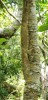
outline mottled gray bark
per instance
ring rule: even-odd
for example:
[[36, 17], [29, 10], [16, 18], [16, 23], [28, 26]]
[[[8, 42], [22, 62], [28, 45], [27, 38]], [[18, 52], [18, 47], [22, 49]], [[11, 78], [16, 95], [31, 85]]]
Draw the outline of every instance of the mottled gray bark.
[[39, 53], [40, 50], [39, 49], [37, 35], [37, 26], [36, 13], [35, 0], [23, 0], [24, 3], [23, 8], [23, 15], [22, 22], [21, 35], [21, 39], [22, 53], [23, 67], [23, 71], [25, 82], [24, 96], [23, 100], [38, 100], [40, 89], [40, 51]]
[[0, 28], [0, 38], [9, 38], [13, 36], [14, 36], [15, 32], [16, 32], [20, 25], [21, 24], [17, 23], [15, 22], [17, 21], [13, 22], [13, 24], [8, 27], [4, 28]]

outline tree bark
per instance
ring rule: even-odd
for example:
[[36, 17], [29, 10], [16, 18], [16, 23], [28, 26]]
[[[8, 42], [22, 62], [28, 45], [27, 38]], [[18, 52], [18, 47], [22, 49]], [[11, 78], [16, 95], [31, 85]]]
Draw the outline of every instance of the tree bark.
[[0, 38], [9, 38], [15, 35], [13, 34], [16, 32], [20, 25], [20, 23], [19, 23], [15, 21], [16, 22], [12, 22], [14, 23], [10, 26], [5, 28], [0, 28]]
[[37, 26], [36, 13], [35, 0], [23, 0], [23, 14], [22, 21], [21, 36], [21, 40], [22, 54], [23, 68], [23, 72], [25, 81], [25, 85], [24, 94], [23, 100], [38, 100], [38, 98], [40, 90], [40, 51], [39, 53], [40, 50], [39, 49], [37, 35]]

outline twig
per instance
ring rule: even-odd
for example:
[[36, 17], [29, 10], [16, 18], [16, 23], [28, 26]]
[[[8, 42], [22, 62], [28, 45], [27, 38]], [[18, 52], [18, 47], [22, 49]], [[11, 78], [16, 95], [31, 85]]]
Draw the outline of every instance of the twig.
[[10, 98], [10, 95], [18, 92], [17, 90], [13, 90], [7, 97], [7, 100], [9, 96]]
[[9, 14], [11, 16], [19, 23], [20, 23], [16, 18], [15, 16], [10, 13], [6, 6], [2, 0], [0, 0], [6, 10]]
[[38, 23], [41, 19], [41, 22], [44, 15], [45, 13], [46, 15], [46, 13], [48, 10], [48, 9], [43, 12], [41, 16], [40, 9], [40, 5], [38, 1], [38, 10], [39, 18]]

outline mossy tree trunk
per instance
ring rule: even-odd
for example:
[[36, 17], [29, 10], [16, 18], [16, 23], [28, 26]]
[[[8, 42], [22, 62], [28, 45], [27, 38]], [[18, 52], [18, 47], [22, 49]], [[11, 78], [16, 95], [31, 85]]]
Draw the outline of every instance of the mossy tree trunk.
[[37, 26], [36, 13], [35, 0], [23, 0], [23, 14], [22, 21], [21, 36], [21, 40], [22, 54], [23, 68], [23, 72], [25, 81], [25, 85], [24, 94], [23, 100], [38, 100], [39, 93], [40, 87], [40, 51], [39, 53], [40, 50], [39, 49], [37, 35]]

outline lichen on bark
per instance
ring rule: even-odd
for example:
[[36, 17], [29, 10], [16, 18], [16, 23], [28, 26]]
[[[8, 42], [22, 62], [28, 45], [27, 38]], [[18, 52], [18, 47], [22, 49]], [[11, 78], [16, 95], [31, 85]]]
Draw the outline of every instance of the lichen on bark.
[[40, 52], [39, 48], [37, 36], [37, 26], [36, 11], [35, 0], [23, 0], [24, 3], [23, 8], [23, 15], [22, 22], [21, 35], [21, 39], [22, 53], [23, 68], [23, 71], [25, 82], [24, 96], [23, 100], [38, 100], [39, 95], [40, 91], [40, 54], [39, 50]]

